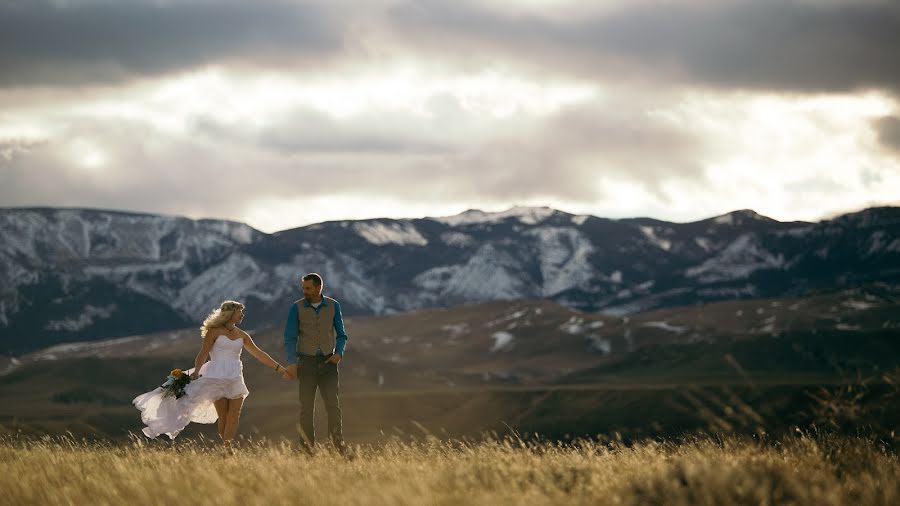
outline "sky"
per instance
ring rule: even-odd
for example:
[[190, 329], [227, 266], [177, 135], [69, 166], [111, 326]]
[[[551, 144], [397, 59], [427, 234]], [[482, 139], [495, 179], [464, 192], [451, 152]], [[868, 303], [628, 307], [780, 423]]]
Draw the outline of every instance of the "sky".
[[9, 0], [0, 2], [0, 207], [89, 207], [241, 221], [267, 233], [329, 220], [445, 216], [471, 209], [498, 211], [514, 206], [548, 206], [568, 212], [614, 218], [646, 216], [672, 221], [691, 221], [746, 208], [780, 220], [817, 220], [875, 205], [900, 205], [900, 3], [895, 0], [445, 0], [287, 1], [253, 0]]

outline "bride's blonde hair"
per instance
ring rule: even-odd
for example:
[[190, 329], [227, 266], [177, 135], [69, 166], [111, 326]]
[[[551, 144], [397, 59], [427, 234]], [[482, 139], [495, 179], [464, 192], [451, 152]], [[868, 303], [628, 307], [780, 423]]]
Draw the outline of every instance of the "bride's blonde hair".
[[216, 309], [209, 314], [204, 321], [201, 327], [201, 337], [205, 337], [209, 328], [221, 327], [231, 319], [235, 311], [245, 308], [243, 304], [237, 301], [227, 300], [222, 303], [218, 309]]

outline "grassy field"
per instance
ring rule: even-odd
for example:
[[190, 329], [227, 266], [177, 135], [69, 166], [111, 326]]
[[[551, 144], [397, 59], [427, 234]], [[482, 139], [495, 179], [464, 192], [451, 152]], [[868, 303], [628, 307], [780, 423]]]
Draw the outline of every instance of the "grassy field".
[[524, 441], [512, 437], [479, 441], [442, 441], [435, 438], [356, 447], [350, 460], [324, 449], [309, 457], [285, 442], [243, 440], [235, 456], [226, 456], [205, 440], [180, 440], [170, 445], [148, 444], [141, 440], [114, 444], [49, 436], [37, 439], [8, 436], [0, 437], [0, 486], [5, 504], [297, 504], [666, 504], [738, 504], [887, 505], [900, 504], [900, 462], [897, 455], [872, 439], [800, 432], [778, 440], [737, 437], [700, 436], [667, 440], [643, 440], [627, 446], [619, 442], [577, 441], [569, 444]]
[[[711, 341], [652, 344], [672, 332], [621, 319], [596, 326], [611, 334], [629, 329], [649, 345], [619, 356], [583, 352], [584, 336], [564, 333], [573, 316], [557, 307], [508, 305], [502, 312], [531, 321], [515, 328], [517, 346], [499, 353], [486, 352], [494, 322], [471, 326], [469, 334], [448, 325], [460, 317], [448, 310], [380, 319], [356, 328], [354, 353], [341, 372], [344, 435], [355, 451], [349, 461], [324, 449], [312, 457], [296, 450], [298, 412], [297, 387], [248, 359], [245, 373], [251, 392], [240, 421], [238, 455], [226, 457], [216, 447], [215, 425], [190, 424], [175, 442], [134, 437], [143, 425], [130, 399], [154, 386], [161, 372], [185, 363], [196, 351], [196, 335], [173, 333], [63, 349], [24, 358], [0, 375], [0, 506], [26, 504], [285, 504], [816, 504], [900, 504], [900, 374], [896, 328], [847, 319], [863, 330], [836, 330], [806, 325], [794, 330], [797, 303], [768, 301], [750, 306], [723, 303], [724, 311], [697, 310], [696, 318], [663, 314], [645, 318], [700, 329], [713, 315], [728, 323], [739, 310], [763, 326], [776, 310], [787, 326], [776, 335], [719, 334]], [[265, 350], [279, 350], [280, 333], [268, 330], [255, 337]], [[406, 328], [428, 321], [432, 334], [408, 337]], [[383, 349], [401, 342], [410, 355], [384, 356]], [[325, 413], [320, 403], [315, 417], [318, 434], [324, 437]], [[546, 354], [546, 339], [564, 345], [560, 356]], [[477, 306], [464, 311], [493, 312], [497, 308]], [[823, 318], [819, 312], [802, 313], [816, 322]]]

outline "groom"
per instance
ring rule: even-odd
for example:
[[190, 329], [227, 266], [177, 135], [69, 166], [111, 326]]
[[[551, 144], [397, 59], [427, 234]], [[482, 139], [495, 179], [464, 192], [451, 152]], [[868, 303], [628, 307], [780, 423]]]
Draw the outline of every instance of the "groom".
[[345, 453], [342, 431], [341, 411], [338, 397], [339, 379], [338, 364], [342, 358], [347, 340], [339, 303], [334, 299], [322, 296], [323, 280], [319, 274], [311, 273], [302, 277], [301, 286], [304, 297], [291, 305], [284, 331], [284, 340], [288, 366], [287, 371], [291, 378], [299, 378], [300, 421], [301, 435], [308, 451], [315, 445], [314, 420], [314, 405], [317, 388], [321, 393], [328, 417], [328, 429], [333, 444], [340, 453]]

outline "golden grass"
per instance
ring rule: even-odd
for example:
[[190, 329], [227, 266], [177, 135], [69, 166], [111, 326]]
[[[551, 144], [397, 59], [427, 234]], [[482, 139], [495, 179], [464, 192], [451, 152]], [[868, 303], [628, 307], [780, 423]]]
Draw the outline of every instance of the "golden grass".
[[97, 443], [62, 436], [27, 440], [10, 436], [0, 437], [0, 489], [4, 504], [174, 504], [191, 505], [214, 504], [491, 504], [667, 504], [736, 504], [885, 505], [900, 504], [900, 463], [896, 454], [871, 440], [839, 436], [801, 434], [778, 441], [762, 441], [746, 437], [697, 437], [671, 441], [645, 441], [630, 445], [581, 441], [570, 444], [524, 443], [514, 439], [480, 442], [450, 442], [433, 439], [412, 443], [398, 441], [355, 449], [355, 458], [347, 460], [327, 450], [308, 457], [285, 443], [243, 441], [235, 456], [228, 457], [201, 441], [177, 441], [175, 445], [149, 444], [137, 439], [125, 444]]

